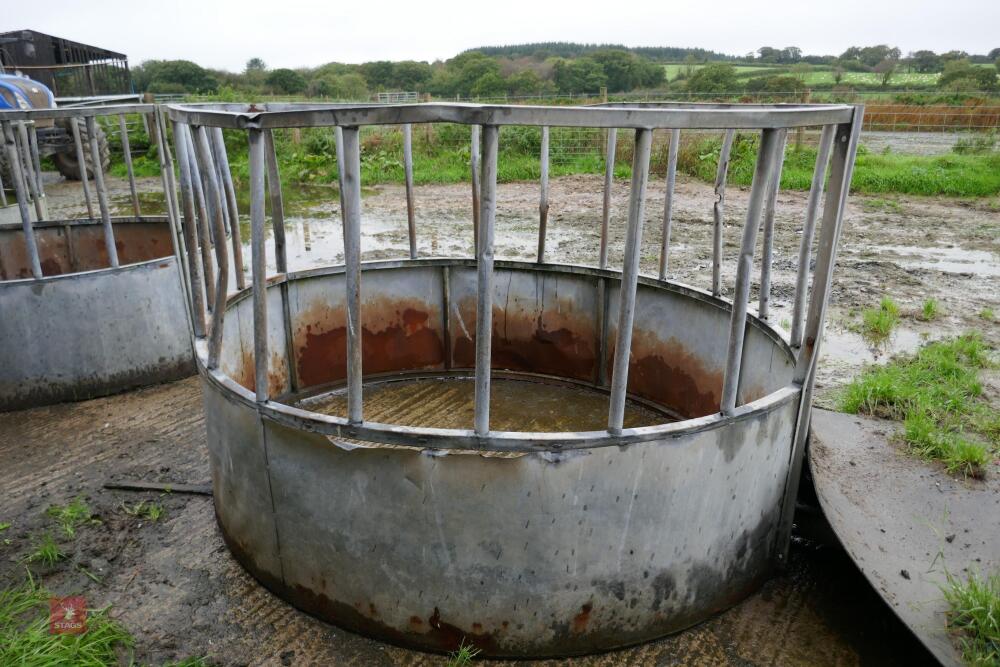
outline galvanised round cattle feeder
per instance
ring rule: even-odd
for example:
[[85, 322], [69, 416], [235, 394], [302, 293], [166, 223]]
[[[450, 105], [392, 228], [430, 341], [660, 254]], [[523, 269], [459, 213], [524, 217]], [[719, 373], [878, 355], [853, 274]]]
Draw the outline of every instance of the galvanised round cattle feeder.
[[[171, 106], [179, 154], [191, 138], [222, 127], [249, 135], [253, 284], [207, 316], [195, 298], [196, 354], [203, 381], [216, 517], [231, 552], [263, 585], [302, 610], [352, 630], [411, 647], [442, 652], [470, 642], [492, 656], [561, 656], [607, 650], [679, 631], [732, 605], [753, 591], [787, 555], [822, 325], [862, 112], [851, 106], [662, 105], [645, 108], [568, 108], [424, 104], [408, 106]], [[676, 136], [691, 127], [726, 131], [727, 150], [735, 130], [761, 133], [732, 301], [720, 298], [721, 239], [715, 244], [713, 289], [704, 290], [666, 281], [674, 160], [669, 162], [660, 278], [639, 276], [639, 251], [653, 130], [664, 128]], [[608, 208], [604, 206], [597, 266], [546, 263], [549, 127], [633, 129], [635, 140], [623, 270], [608, 268]], [[305, 127], [335, 130], [338, 144], [345, 264], [288, 273], [273, 130]], [[411, 125], [453, 122], [470, 126], [476, 257], [418, 257], [412, 182]], [[752, 263], [760, 223], [765, 244], [760, 309], [768, 307], [774, 201], [787, 129], [822, 125], [814, 184], [805, 214], [791, 341], [748, 311]], [[411, 256], [393, 261], [360, 262], [361, 199], [359, 130], [369, 126], [402, 126]], [[498, 147], [508, 126], [541, 127], [541, 190], [538, 262], [494, 261]], [[512, 431], [491, 429], [491, 399], [510, 378], [602, 396], [599, 430]], [[404, 389], [426, 382], [474, 388], [467, 413], [461, 401]], [[277, 273], [265, 275], [265, 196], [270, 196]], [[626, 426], [626, 409], [640, 404], [660, 415], [653, 425]], [[526, 399], [508, 423], [527, 424], [542, 404]], [[824, 183], [828, 181], [815, 257], [811, 245]], [[182, 173], [181, 190], [187, 209], [196, 201], [190, 175]], [[221, 260], [215, 292], [227, 293], [227, 273]], [[721, 238], [721, 200], [716, 205], [716, 236]], [[420, 425], [404, 424], [416, 411], [424, 414]]]
[[[4, 211], [21, 222], [2, 222], [0, 229], [0, 411], [104, 395], [143, 385], [186, 377], [194, 371], [184, 287], [174, 250], [173, 216], [150, 216], [141, 211], [125, 118], [141, 120], [152, 142], [161, 142], [162, 133], [155, 130], [162, 121], [153, 105], [135, 104], [93, 108], [74, 108], [0, 112], [7, 187], [16, 193], [16, 210], [2, 194]], [[70, 159], [79, 171], [87, 215], [79, 218], [49, 217], [39, 147], [71, 137], [75, 150]], [[114, 217], [104, 174], [110, 153], [98, 119], [102, 117], [117, 121], [128, 178], [132, 216]], [[163, 143], [159, 143], [163, 193], [171, 193], [172, 174]], [[173, 210], [173, 196], [164, 196], [169, 210]], [[97, 214], [90, 190], [96, 190]]]

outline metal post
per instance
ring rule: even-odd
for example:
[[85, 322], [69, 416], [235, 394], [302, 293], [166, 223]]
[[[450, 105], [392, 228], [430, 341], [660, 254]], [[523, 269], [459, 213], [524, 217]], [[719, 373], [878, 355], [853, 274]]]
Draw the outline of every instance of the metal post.
[[97, 135], [97, 124], [94, 116], [87, 116], [86, 121], [91, 157], [91, 163], [102, 221], [104, 229], [105, 243], [111, 267], [118, 268], [119, 262], [111, 220], [107, 194], [103, 173], [103, 169]]
[[276, 268], [278, 273], [283, 274], [287, 273], [287, 254], [285, 236], [285, 230], [281, 184], [272, 130], [266, 130], [264, 133], [267, 180], [272, 222], [272, 229], [274, 241]]
[[25, 180], [32, 199], [36, 214], [37, 221], [45, 221], [45, 209], [38, 182], [36, 180], [36, 172], [32, 163], [30, 144], [27, 133], [25, 121], [19, 121], [17, 125], [17, 133], [16, 142], [18, 149], [18, 156], [22, 170], [22, 176]]
[[767, 129], [762, 132], [744, 227], [740, 254], [738, 258], [727, 355], [720, 409], [727, 416], [732, 415], [735, 410], [741, 365], [754, 250], [761, 214], [774, 165], [777, 159], [777, 149], [780, 143], [779, 130]]
[[771, 272], [773, 261], [773, 246], [776, 200], [779, 189], [787, 138], [787, 129], [781, 129], [780, 136], [777, 162], [774, 168], [774, 173], [771, 178], [764, 211], [763, 230], [763, 245], [761, 269], [759, 307], [758, 316], [762, 319], [768, 319], [771, 284]]
[[251, 197], [250, 208], [251, 230], [251, 267], [253, 300], [255, 397], [257, 402], [262, 403], [269, 399], [268, 373], [267, 309], [265, 241], [265, 201], [264, 197], [265, 175], [265, 149], [263, 133], [257, 129], [250, 129], [248, 133], [249, 145], [249, 182]]
[[403, 124], [403, 149], [408, 228], [410, 259], [416, 259], [417, 255], [414, 198], [413, 160], [412, 153], [412, 124]]
[[22, 169], [10, 121], [2, 121], [3, 139], [14, 187], [23, 229], [29, 262], [31, 266], [32, 276], [36, 279], [42, 278], [43, 274], [40, 264], [37, 246], [32, 225], [28, 203], [28, 193], [26, 192]]
[[129, 182], [131, 199], [134, 213], [136, 218], [141, 217], [140, 208], [138, 197], [129, 139], [126, 123], [125, 114], [119, 114], [118, 117], [123, 155], [127, 171]]
[[[33, 122], [30, 126], [28, 135], [30, 152], [30, 157], [40, 204], [45, 218], [48, 218], [47, 211], [46, 196], [42, 174], [36, 127]], [[44, 218], [39, 217], [40, 221]]]
[[193, 177], [188, 154], [188, 144], [186, 135], [190, 127], [175, 122], [173, 126], [180, 175], [181, 203], [183, 207], [183, 215], [181, 225], [185, 240], [186, 251], [188, 255], [189, 285], [192, 303], [192, 321], [195, 337], [204, 338], [206, 329], [205, 318], [205, 300], [203, 289], [201, 260], [198, 254], [197, 225], [196, 220]]
[[777, 557], [780, 562], [787, 563], [787, 559], [795, 505], [811, 415], [811, 407], [816, 368], [838, 245], [843, 225], [843, 216], [849, 191], [863, 118], [863, 107], [856, 107], [852, 123], [837, 126], [822, 222], [804, 343], [800, 350], [792, 381], [802, 384], [802, 392], [793, 440], [790, 468], [787, 476], [779, 529], [776, 536], [778, 549]]
[[794, 349], [802, 346], [802, 325], [805, 309], [809, 270], [810, 254], [819, 204], [822, 195], [826, 172], [835, 133], [837, 129], [835, 125], [826, 125], [822, 131], [807, 206], [799, 252], [797, 276], [790, 337], [790, 344]]
[[471, 125], [470, 154], [471, 182], [472, 192], [473, 229], [474, 245], [474, 252], [478, 254], [481, 207], [480, 157], [481, 153], [480, 148], [481, 125]]
[[178, 214], [172, 190], [173, 186], [173, 163], [168, 157], [166, 132], [160, 132], [159, 113], [154, 109], [148, 119], [146, 114], [141, 115], [148, 121], [144, 124], [151, 142], [155, 142], [160, 170], [161, 184], [164, 192], [168, 215], [168, 221], [175, 258], [178, 264], [178, 275], [186, 309], [186, 318], [193, 339], [194, 334], [192, 314], [193, 307], [185, 247], [180, 229], [180, 218]]
[[94, 220], [95, 218], [91, 198], [86, 160], [82, 142], [79, 123], [80, 119], [75, 117], [70, 119], [70, 125], [74, 142], [77, 162], [79, 166], [79, 171], [89, 219]]
[[338, 185], [342, 224], [346, 217], [344, 199], [345, 188], [344, 181], [344, 166], [345, 162], [343, 144], [343, 128], [339, 126], [335, 128], [335, 143], [336, 157], [338, 168]]
[[602, 270], [608, 267], [608, 242], [611, 211], [611, 203], [616, 151], [617, 128], [609, 128], [607, 134], [607, 142], [604, 186], [603, 197], [601, 233], [600, 237], [599, 266]]
[[492, 317], [494, 248], [494, 231], [496, 204], [497, 160], [499, 127], [494, 125], [484, 125], [483, 130], [483, 156], [481, 182], [479, 242], [476, 249], [477, 257], [477, 303], [475, 381], [475, 433], [481, 437], [489, 434], [490, 408]]
[[715, 201], [713, 208], [713, 259], [712, 282], [712, 294], [717, 297], [721, 296], [721, 265], [722, 261], [725, 195], [726, 184], [732, 146], [734, 141], [735, 131], [731, 129], [726, 131], [721, 148], [714, 189]]
[[234, 185], [227, 153], [221, 128], [212, 128], [212, 139], [215, 149], [222, 177], [225, 192], [227, 208], [229, 212], [231, 241], [234, 269], [236, 277], [237, 288], [241, 290], [246, 287], [242, 249], [241, 232], [239, 224], [239, 213]]
[[215, 252], [218, 269], [216, 282], [215, 307], [212, 314], [207, 367], [213, 369], [218, 367], [221, 349], [226, 298], [228, 287], [228, 274], [229, 266], [222, 213], [222, 193], [213, 162], [206, 128], [200, 127], [193, 129], [197, 155], [202, 171], [205, 175], [208, 188], [207, 196], [216, 204], [213, 208], [213, 222], [216, 238], [220, 240], [215, 246]]
[[341, 194], [345, 212], [344, 225], [345, 278], [347, 317], [347, 367], [348, 421], [352, 424], [360, 424], [363, 420], [363, 387], [360, 270], [361, 178], [359, 135], [358, 127], [343, 127], [343, 147], [345, 159], [343, 173], [344, 190]]
[[659, 280], [666, 280], [669, 265], [669, 251], [672, 222], [672, 208], [676, 177], [677, 157], [679, 146], [680, 129], [671, 129], [670, 136], [666, 181], [662, 238], [662, 243], [659, 266]]
[[624, 259], [619, 297], [618, 328], [614, 356], [608, 423], [608, 431], [613, 434], [620, 434], [623, 427], [636, 294], [641, 252], [642, 231], [651, 146], [652, 133], [651, 129], [637, 129], [635, 135], [635, 143]]
[[188, 162], [191, 174], [191, 180], [197, 216], [197, 226], [201, 257], [206, 303], [209, 310], [213, 310], [215, 306], [213, 285], [215, 270], [211, 254], [211, 241], [209, 229], [210, 219], [208, 214], [201, 175], [194, 155], [195, 151], [192, 136], [193, 126], [185, 125], [181, 136], [187, 143], [187, 152]]
[[[2, 171], [0, 171], [0, 204], [5, 208], [8, 204], [6, 194], [5, 187], [2, 175]], [[2, 142], [2, 136], [0, 136], [0, 142]]]
[[545, 250], [549, 204], [549, 142], [550, 134], [549, 127], [545, 126], [541, 128], [540, 189], [539, 218], [540, 222], [539, 227], [537, 262], [541, 263], [545, 261]]

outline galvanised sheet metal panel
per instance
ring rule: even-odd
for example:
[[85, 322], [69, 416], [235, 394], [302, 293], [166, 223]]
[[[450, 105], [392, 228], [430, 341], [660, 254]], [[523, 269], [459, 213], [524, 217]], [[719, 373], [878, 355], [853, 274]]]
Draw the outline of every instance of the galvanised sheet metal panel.
[[[452, 649], [464, 638], [495, 655], [549, 655], [583, 653], [636, 642], [689, 626], [743, 598], [769, 573], [797, 406], [790, 401], [745, 421], [724, 422], [719, 428], [671, 440], [553, 455], [535, 453], [504, 458], [456, 453], [443, 456], [413, 448], [341, 447], [322, 436], [264, 421], [270, 478], [284, 579], [276, 590], [299, 606], [348, 628], [433, 649]], [[220, 515], [231, 542], [241, 537]], [[251, 492], [266, 496], [258, 477]], [[208, 421], [225, 417], [209, 410]], [[250, 484], [248, 477], [230, 483]], [[256, 507], [229, 511], [256, 512]]]
[[737, 396], [737, 404], [742, 405], [761, 398], [792, 382], [795, 361], [784, 344], [778, 344], [775, 338], [753, 324], [753, 320], [749, 320], [747, 327], [743, 350], [743, 361], [741, 368], [740, 384]]
[[[591, 382], [595, 381], [599, 360], [596, 278], [590, 276], [552, 272], [528, 271], [497, 267], [494, 276], [492, 368], [554, 375]], [[476, 319], [476, 270], [456, 267], [451, 269], [450, 292], [451, 297], [450, 324], [454, 365], [458, 368], [474, 368]]]
[[233, 554], [257, 577], [270, 585], [282, 580], [267, 472], [267, 460], [259, 417], [252, 405], [232, 400], [212, 382], [202, 381], [210, 466], [216, 515], [227, 544]]
[[[628, 387], [629, 393], [660, 402], [676, 410], [685, 417], [703, 416], [719, 411], [729, 332], [730, 306], [706, 294], [693, 298], [672, 289], [640, 284], [637, 291]], [[791, 383], [794, 360], [789, 350], [749, 319], [744, 346], [744, 357], [738, 401], [740, 405], [756, 400]], [[610, 375], [617, 332], [619, 281], [608, 280], [608, 339], [607, 368]]]
[[[251, 292], [247, 291], [230, 300], [223, 326], [223, 336], [219, 364], [224, 373], [251, 392], [255, 390], [255, 372], [253, 359], [254, 347], [253, 338], [254, 334]], [[267, 293], [268, 329], [268, 354], [269, 362], [268, 383], [270, 395], [276, 398], [291, 391], [282, 310], [282, 298], [280, 286], [271, 285]]]
[[100, 396], [142, 385], [177, 379], [194, 373], [194, 368], [185, 307], [174, 257], [122, 267], [35, 280], [0, 282], [0, 409], [11, 409]]
[[[361, 282], [362, 362], [365, 375], [402, 370], [444, 369], [443, 268], [436, 266], [418, 266], [385, 270], [365, 270]], [[344, 380], [346, 376], [346, 316], [344, 274], [337, 273], [298, 280], [289, 284], [290, 318], [296, 368], [301, 388], [306, 389]], [[268, 316], [273, 320], [280, 315], [271, 309]]]

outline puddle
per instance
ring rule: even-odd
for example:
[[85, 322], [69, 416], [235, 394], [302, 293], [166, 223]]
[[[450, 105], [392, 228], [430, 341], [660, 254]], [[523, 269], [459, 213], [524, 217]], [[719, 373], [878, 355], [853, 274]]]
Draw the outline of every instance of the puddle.
[[[609, 397], [605, 393], [586, 388], [512, 379], [494, 378], [491, 383], [490, 426], [492, 430], [545, 432], [604, 430], [607, 426]], [[474, 422], [474, 380], [470, 378], [442, 378], [367, 384], [364, 389], [365, 419], [404, 426], [471, 429]], [[346, 416], [346, 393], [342, 390], [304, 401], [300, 405], [314, 411], [342, 417]], [[628, 428], [661, 424], [673, 420], [633, 402], [627, 402], [624, 427]], [[526, 405], [532, 406], [530, 411], [525, 410]]]
[[892, 261], [903, 268], [915, 268], [933, 270], [948, 273], [995, 277], [1000, 275], [1000, 256], [993, 252], [980, 250], [970, 250], [959, 247], [928, 247], [897, 245], [880, 245], [869, 248], [880, 255], [888, 255]]

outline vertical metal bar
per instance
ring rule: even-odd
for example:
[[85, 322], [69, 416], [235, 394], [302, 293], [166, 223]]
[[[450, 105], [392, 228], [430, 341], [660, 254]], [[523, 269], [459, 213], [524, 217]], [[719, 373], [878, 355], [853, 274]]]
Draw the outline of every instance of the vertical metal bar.
[[10, 121], [2, 121], [3, 140], [18, 205], [27, 252], [33, 277], [38, 280], [44, 276], [40, 264], [37, 246], [31, 220], [26, 189], [14, 136]]
[[138, 197], [129, 139], [126, 123], [125, 114], [119, 114], [118, 116], [121, 139], [122, 149], [128, 177], [132, 204], [135, 217], [141, 217], [139, 201]]
[[608, 251], [609, 229], [611, 213], [612, 191], [616, 151], [617, 128], [609, 128], [607, 134], [607, 142], [605, 172], [602, 211], [602, 218], [600, 238], [599, 265], [600, 269], [606, 269], [608, 265]]
[[763, 230], [763, 244], [758, 315], [762, 319], [768, 319], [771, 287], [771, 271], [773, 263], [773, 246], [776, 200], [780, 187], [780, 182], [787, 139], [787, 129], [782, 129], [780, 133], [778, 156], [770, 182], [764, 211]]
[[470, 161], [472, 196], [473, 226], [474, 248], [474, 254], [478, 254], [481, 208], [480, 155], [481, 157], [480, 141], [482, 127], [474, 124], [471, 128], [470, 151]]
[[20, 120], [17, 124], [17, 136], [18, 156], [21, 161], [22, 174], [31, 195], [36, 214], [36, 221], [45, 221], [45, 208], [38, 182], [36, 180], [36, 172], [32, 163], [30, 145], [25, 122]]
[[545, 126], [541, 128], [540, 185], [539, 220], [539, 234], [538, 239], [537, 262], [541, 263], [545, 262], [545, 251], [549, 205], [549, 127]]
[[[0, 206], [6, 207], [8, 206], [8, 202], [6, 194], [5, 186], [2, 175], [2, 171], [0, 171]], [[2, 136], [0, 136], [0, 143], [2, 143]], [[4, 153], [6, 150], [4, 147]]]
[[280, 176], [272, 130], [265, 130], [264, 134], [266, 167], [267, 171], [267, 182], [271, 213], [277, 272], [281, 274], [287, 273], [287, 256], [283, 204]]
[[721, 270], [723, 246], [724, 213], [726, 184], [732, 146], [734, 141], [735, 131], [731, 129], [726, 131], [722, 143], [714, 188], [715, 200], [713, 207], [713, 259], [712, 282], [712, 294], [717, 297], [721, 296]]
[[107, 193], [103, 173], [103, 168], [97, 134], [97, 124], [94, 116], [87, 116], [86, 121], [91, 157], [91, 167], [93, 172], [102, 222], [104, 229], [105, 243], [111, 267], [119, 267], [119, 262], [110, 215]]
[[249, 145], [249, 169], [251, 236], [251, 263], [254, 329], [254, 369], [256, 402], [263, 403], [269, 399], [268, 373], [267, 309], [265, 239], [265, 144], [262, 130], [250, 129], [248, 133]]
[[194, 334], [192, 314], [193, 306], [184, 244], [180, 229], [180, 221], [172, 190], [172, 161], [168, 160], [167, 143], [166, 133], [160, 130], [158, 113], [155, 109], [148, 114], [142, 114], [142, 118], [147, 118], [145, 125], [149, 139], [156, 144], [162, 186], [168, 213], [168, 223], [171, 234], [172, 245], [178, 269], [178, 274], [186, 309], [186, 319], [193, 339]]
[[651, 129], [638, 129], [635, 133], [635, 143], [624, 259], [619, 297], [618, 329], [614, 357], [608, 423], [608, 431], [613, 434], [619, 434], [623, 427], [631, 345], [640, 257], [645, 202], [648, 179], [652, 133]]
[[492, 317], [494, 248], [494, 230], [496, 205], [497, 160], [499, 127], [494, 125], [484, 125], [483, 130], [483, 154], [481, 182], [479, 242], [477, 248], [477, 303], [475, 381], [475, 414], [474, 427], [477, 435], [486, 436], [489, 432], [490, 408]]
[[343, 128], [339, 126], [335, 128], [335, 143], [336, 157], [338, 168], [338, 185], [342, 226], [346, 216], [344, 198], [345, 189], [344, 178], [344, 167], [345, 161], [343, 145]]
[[215, 306], [213, 285], [215, 270], [211, 254], [211, 241], [209, 229], [210, 220], [203, 189], [203, 181], [194, 155], [195, 151], [192, 136], [193, 127], [187, 124], [182, 134], [183, 139], [187, 142], [187, 154], [197, 216], [197, 225], [201, 256], [203, 277], [207, 308], [211, 311]]
[[680, 129], [671, 129], [670, 136], [668, 160], [666, 178], [666, 185], [664, 205], [664, 213], [662, 235], [662, 242], [659, 266], [659, 280], [666, 280], [669, 265], [669, 255], [672, 224], [672, 214], [673, 198], [676, 178], [677, 156], [679, 145]]
[[360, 270], [361, 179], [359, 132], [357, 127], [343, 127], [343, 147], [345, 159], [343, 180], [345, 189], [341, 194], [345, 209], [344, 230], [345, 276], [347, 317], [347, 367], [348, 421], [352, 424], [360, 424], [363, 420], [363, 387]]
[[189, 286], [192, 303], [192, 322], [195, 336], [201, 338], [205, 336], [206, 329], [205, 318], [205, 300], [203, 289], [201, 259], [198, 254], [197, 228], [193, 179], [188, 152], [188, 143], [186, 135], [190, 127], [175, 122], [173, 126], [180, 176], [181, 201], [184, 215], [180, 218], [188, 256]]
[[29, 137], [30, 159], [33, 169], [34, 176], [40, 202], [45, 218], [47, 218], [47, 203], [41, 167], [36, 127], [34, 123], [31, 123], [29, 131]]
[[834, 138], [837, 129], [836, 125], [825, 125], [822, 130], [807, 206], [799, 252], [798, 265], [790, 338], [790, 347], [799, 348], [802, 342], [802, 325], [804, 316], [809, 272], [810, 256], [819, 204], [822, 195], [827, 167]]
[[443, 288], [442, 301], [443, 306], [442, 311], [443, 318], [442, 327], [444, 342], [444, 369], [449, 371], [452, 367], [452, 347], [450, 317], [451, 310], [450, 277], [450, 267], [445, 264], [442, 268], [442, 286]]
[[829, 302], [831, 282], [843, 220], [863, 119], [863, 107], [857, 106], [851, 123], [840, 125], [837, 129], [817, 254], [816, 267], [803, 347], [800, 351], [792, 381], [801, 383], [802, 392], [793, 440], [789, 471], [787, 475], [780, 522], [776, 537], [778, 562], [787, 563], [795, 505], [811, 415], [812, 395], [826, 311]]
[[732, 415], [735, 409], [740, 374], [754, 250], [762, 210], [774, 164], [777, 159], [777, 149], [780, 143], [779, 130], [767, 129], [762, 132], [743, 232], [740, 254], [738, 258], [727, 355], [720, 409], [726, 415]]
[[221, 128], [212, 128], [212, 139], [215, 146], [218, 161], [223, 180], [227, 208], [229, 212], [231, 241], [234, 269], [236, 277], [237, 288], [243, 290], [246, 286], [242, 248], [241, 232], [239, 224], [239, 214], [236, 195], [230, 166]]
[[222, 193], [213, 161], [206, 127], [197, 127], [194, 132], [197, 156], [206, 179], [208, 190], [206, 195], [217, 204], [213, 207], [213, 222], [216, 238], [220, 240], [215, 245], [215, 252], [218, 269], [216, 280], [215, 307], [212, 314], [207, 367], [212, 370], [218, 367], [221, 350], [226, 298], [228, 287], [228, 279], [229, 267], [222, 213]]
[[76, 157], [79, 168], [79, 172], [80, 176], [89, 219], [94, 220], [95, 218], [91, 198], [86, 160], [81, 137], [80, 128], [80, 119], [75, 117], [70, 119], [70, 125], [75, 147]]
[[412, 125], [407, 123], [403, 125], [403, 148], [408, 227], [409, 247], [410, 259], [416, 259], [417, 252], [414, 201], [414, 187], [412, 145]]

